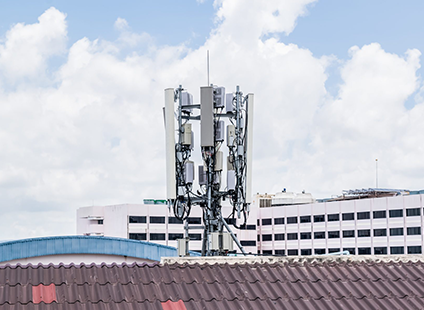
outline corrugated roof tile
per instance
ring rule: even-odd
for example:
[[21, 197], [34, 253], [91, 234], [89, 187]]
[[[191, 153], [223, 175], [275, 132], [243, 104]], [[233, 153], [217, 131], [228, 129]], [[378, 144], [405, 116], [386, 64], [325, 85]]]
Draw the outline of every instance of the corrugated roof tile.
[[[196, 309], [320, 309], [420, 309], [424, 307], [424, 267], [422, 262], [387, 262], [383, 263], [355, 262], [345, 262], [317, 263], [303, 263], [207, 264], [171, 264], [93, 265], [6, 266], [0, 269], [0, 308], [17, 310], [24, 309], [94, 309], [117, 309], [112, 305], [118, 305], [118, 309], [162, 309], [162, 305], [183, 302], [187, 310]], [[50, 304], [40, 300], [40, 304], [35, 303], [33, 288], [41, 285], [54, 285], [57, 300]]]

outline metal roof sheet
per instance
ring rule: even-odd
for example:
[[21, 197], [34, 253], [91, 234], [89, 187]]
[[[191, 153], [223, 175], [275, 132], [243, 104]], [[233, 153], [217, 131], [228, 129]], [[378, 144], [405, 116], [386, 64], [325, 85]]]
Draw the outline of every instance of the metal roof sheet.
[[[424, 263], [420, 261], [380, 262], [360, 262], [333, 261], [318, 263], [299, 263], [207, 264], [154, 264], [92, 265], [5, 266], [0, 268], [0, 308], [10, 310], [33, 309], [185, 309], [289, 309], [406, 309], [424, 309]], [[45, 299], [53, 302], [39, 301], [34, 294], [34, 288], [40, 285], [55, 289], [55, 298]]]
[[[11, 260], [50, 255], [75, 254], [94, 254], [115, 255], [141, 258], [155, 261], [159, 261], [163, 257], [168, 257], [177, 256], [177, 248], [143, 241], [122, 238], [90, 236], [55, 236], [53, 237], [48, 237], [24, 239], [0, 243], [0, 262], [6, 262]], [[200, 256], [200, 254], [195, 252], [189, 252], [193, 256]]]

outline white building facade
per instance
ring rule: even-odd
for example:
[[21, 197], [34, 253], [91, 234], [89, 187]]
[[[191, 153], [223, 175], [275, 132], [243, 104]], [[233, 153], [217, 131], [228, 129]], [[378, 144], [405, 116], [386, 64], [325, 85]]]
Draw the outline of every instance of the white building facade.
[[421, 254], [423, 246], [423, 194], [391, 197], [347, 200], [286, 206], [274, 206], [259, 209], [257, 222], [258, 228], [258, 254], [271, 255], [314, 255], [329, 254], [342, 251], [348, 251], [352, 254], [362, 255], [397, 254]]
[[[173, 216], [172, 211], [169, 211], [168, 206], [161, 201], [146, 200], [144, 204], [128, 204], [105, 206], [100, 206], [82, 207], [77, 210], [77, 234], [82, 235], [118, 237], [147, 241], [170, 246], [177, 247], [177, 243], [176, 239], [180, 239], [184, 237], [184, 230], [183, 223]], [[257, 237], [256, 216], [257, 212], [252, 210], [251, 212], [254, 216], [249, 217], [245, 226], [241, 229], [237, 229], [230, 225], [233, 231], [237, 236], [247, 253], [257, 254]], [[203, 229], [194, 229], [189, 231], [190, 243], [189, 250], [194, 251], [201, 251]], [[202, 211], [199, 207], [191, 208], [189, 219], [190, 226], [195, 226], [199, 227], [203, 225]], [[228, 206], [223, 206], [222, 211], [224, 216], [228, 216], [231, 212], [232, 208]], [[235, 222], [243, 224], [244, 220], [240, 219]]]
[[[232, 229], [248, 253], [266, 255], [318, 255], [344, 251], [359, 255], [400, 254], [421, 254], [424, 244], [422, 232], [424, 223], [423, 210], [423, 194], [378, 198], [358, 199], [324, 202], [304, 203], [313, 200], [309, 194], [280, 193], [275, 195], [257, 195], [253, 198], [249, 217], [244, 229]], [[184, 233], [183, 224], [174, 217], [165, 204], [127, 204], [111, 206], [97, 206], [80, 208], [77, 212], [77, 233], [87, 235], [100, 235], [143, 240], [176, 247], [178, 238], [182, 238]], [[190, 250], [201, 251], [202, 230], [190, 230]], [[190, 223], [199, 226], [203, 224], [201, 208], [191, 208]], [[231, 211], [231, 207], [223, 207], [223, 214], [228, 215]], [[237, 220], [238, 225], [243, 221]]]

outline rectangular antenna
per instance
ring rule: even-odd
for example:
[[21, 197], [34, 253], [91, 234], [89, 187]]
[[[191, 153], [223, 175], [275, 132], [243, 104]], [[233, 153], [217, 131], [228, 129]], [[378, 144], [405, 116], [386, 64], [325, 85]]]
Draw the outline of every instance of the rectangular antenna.
[[176, 183], [175, 176], [176, 172], [175, 163], [175, 138], [174, 103], [174, 88], [169, 88], [165, 90], [165, 119], [166, 141], [166, 169], [167, 191], [167, 199], [176, 199]]
[[214, 106], [213, 99], [213, 87], [209, 86], [205, 87], [201, 87], [201, 99], [200, 103], [201, 107], [201, 118], [200, 116], [201, 124], [201, 147], [214, 147], [214, 115], [213, 110]]

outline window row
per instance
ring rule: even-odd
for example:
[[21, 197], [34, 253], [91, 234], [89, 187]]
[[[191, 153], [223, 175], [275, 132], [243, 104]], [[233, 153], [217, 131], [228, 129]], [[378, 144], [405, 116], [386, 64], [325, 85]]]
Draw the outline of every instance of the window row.
[[[287, 224], [307, 223], [316, 222], [325, 222], [325, 213], [320, 215], [306, 216], [297, 216], [287, 217], [286, 220]], [[389, 210], [389, 218], [403, 217], [404, 213], [404, 209], [397, 209], [395, 210]], [[421, 208], [411, 208], [406, 210], [406, 216], [421, 216]], [[363, 220], [371, 218], [371, 212], [367, 211], [365, 212], [356, 212], [356, 220]], [[373, 211], [372, 216], [374, 219], [385, 218], [387, 217], [387, 210], [382, 210], [380, 211]], [[341, 213], [343, 221], [355, 220], [355, 213]], [[337, 214], [327, 214], [327, 220], [328, 222], [340, 220], [340, 214], [336, 213]], [[285, 224], [285, 217], [278, 218], [274, 218], [274, 225], [280, 225]], [[272, 218], [263, 218], [262, 221], [262, 225], [272, 225]], [[258, 219], [258, 225], [261, 223]]]
[[[147, 217], [145, 216], [129, 216], [129, 223], [147, 223]], [[165, 217], [156, 216], [152, 216], [150, 217], [149, 218], [149, 223], [152, 224], [165, 224]], [[168, 217], [168, 224], [183, 224], [183, 221], [175, 217]], [[188, 219], [188, 223], [191, 224], [201, 224], [201, 217], [189, 217]], [[243, 230], [256, 230], [256, 225], [240, 225], [240, 229]], [[227, 223], [231, 225], [236, 223], [236, 219], [234, 218], [229, 218], [231, 219], [226, 219]], [[103, 224], [103, 220], [101, 220], [101, 223], [99, 222], [98, 224]]]
[[[312, 235], [314, 239], [326, 239], [326, 232], [324, 231], [312, 233], [311, 232], [291, 233], [287, 233], [287, 240], [298, 240], [300, 235], [300, 240], [312, 239]], [[389, 231], [390, 236], [399, 236], [404, 235], [404, 228], [390, 228]], [[421, 227], [407, 227], [407, 235], [421, 235]], [[357, 230], [357, 237], [371, 237], [371, 230], [367, 229], [362, 230]], [[341, 232], [343, 238], [355, 238], [355, 230], [345, 230]], [[374, 229], [373, 232], [374, 232], [373, 236], [376, 237], [387, 236], [387, 229]], [[327, 238], [331, 239], [336, 238], [340, 238], [340, 231], [327, 231]], [[285, 233], [280, 233], [278, 234], [274, 234], [274, 240], [276, 241], [285, 240]], [[262, 241], [273, 241], [272, 234], [262, 234]], [[260, 235], [258, 235], [258, 241], [260, 241]]]
[[[147, 234], [145, 233], [130, 233], [129, 235], [129, 239], [138, 240], [147, 240]], [[164, 233], [150, 233], [150, 239], [151, 241], [155, 240], [156, 241], [165, 240], [166, 234]], [[168, 240], [172, 240], [181, 239], [184, 237], [183, 233], [169, 233], [168, 236]], [[191, 240], [201, 240], [201, 234], [189, 234], [190, 241]]]
[[[357, 254], [355, 248], [342, 248], [344, 249], [336, 248], [328, 248], [328, 254], [335, 253], [343, 251], [348, 251], [352, 255], [371, 255], [371, 247], [366, 247], [362, 248], [358, 248]], [[390, 250], [390, 254], [405, 254], [405, 250], [403, 246], [398, 246], [396, 247], [374, 247], [374, 255], [387, 255]], [[320, 255], [327, 254], [325, 248], [318, 249], [300, 249], [300, 255]], [[407, 254], [422, 254], [422, 246], [407, 246]], [[295, 256], [299, 255], [299, 249], [290, 249], [286, 251], [288, 256]], [[274, 255], [285, 255], [285, 250], [279, 249], [278, 251], [277, 248], [274, 252]], [[263, 255], [272, 255], [272, 250], [263, 250]]]
[[[145, 216], [129, 216], [129, 223], [147, 223], [147, 217]], [[150, 217], [149, 218], [149, 223], [152, 224], [165, 224], [165, 217], [157, 216], [152, 216]], [[199, 217], [189, 217], [188, 219], [188, 223], [191, 224], [201, 224], [201, 218]], [[168, 219], [168, 223], [171, 224], [183, 224], [183, 221], [180, 220], [175, 217], [169, 217]]]

